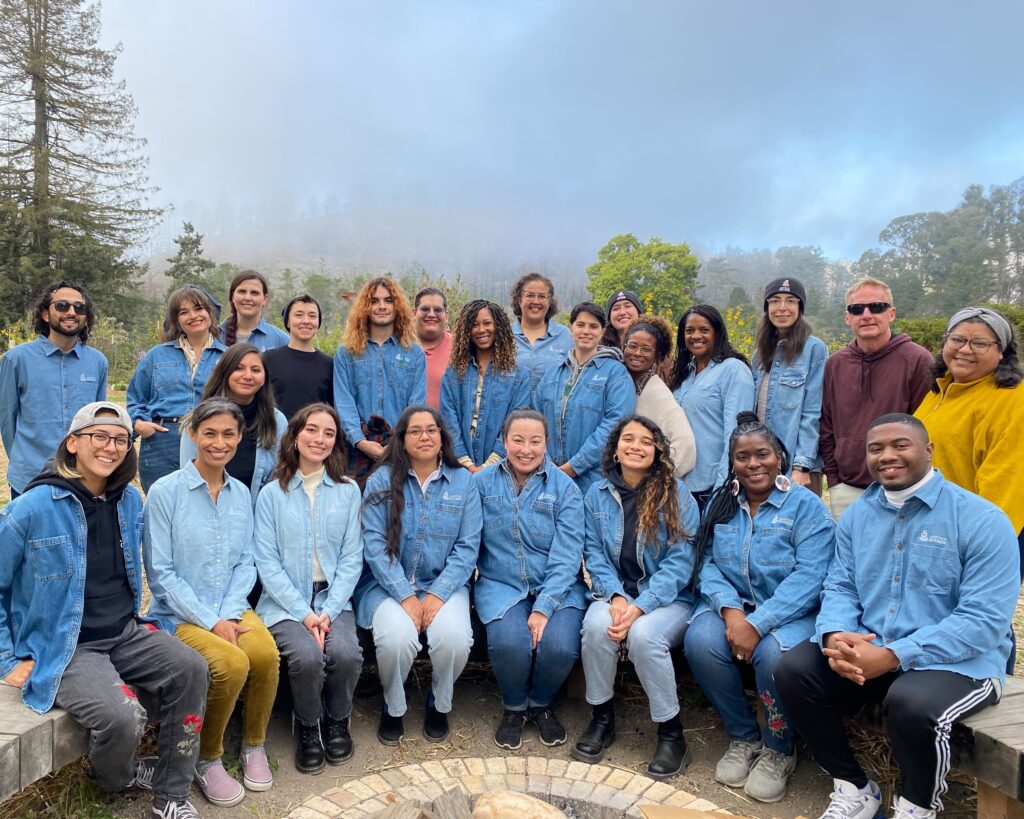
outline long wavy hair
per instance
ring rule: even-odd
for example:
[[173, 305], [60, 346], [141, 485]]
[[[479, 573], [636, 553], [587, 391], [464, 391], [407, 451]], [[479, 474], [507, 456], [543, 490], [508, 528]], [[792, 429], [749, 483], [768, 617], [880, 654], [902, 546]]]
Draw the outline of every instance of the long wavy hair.
[[541, 273], [526, 273], [517, 280], [512, 289], [510, 296], [512, 311], [517, 319], [522, 319], [522, 310], [521, 306], [522, 296], [528, 284], [535, 281], [543, 283], [550, 290], [550, 295], [545, 320], [549, 321], [558, 313], [558, 307], [555, 295], [554, 286], [551, 280]]
[[493, 302], [485, 300], [474, 300], [466, 304], [459, 313], [453, 330], [449, 366], [455, 370], [460, 379], [464, 378], [471, 359], [476, 359], [477, 350], [471, 336], [471, 332], [478, 313], [485, 308], [490, 311], [494, 320], [494, 341], [493, 356], [489, 366], [495, 371], [501, 373], [513, 373], [516, 367], [516, 343], [508, 316], [500, 306]]
[[[1019, 360], [1017, 346], [1016, 334], [1011, 323], [1011, 339], [1008, 345], [1002, 351], [1002, 356], [994, 372], [994, 377], [997, 388], [1011, 389], [1017, 387], [1024, 378], [1024, 371]], [[935, 354], [930, 370], [933, 380], [930, 390], [935, 393], [939, 392], [938, 379], [944, 377], [949, 370], [942, 356], [942, 347], [945, 343], [945, 335], [939, 349]], [[981, 319], [966, 319], [963, 323], [975, 323], [988, 327]]]
[[[222, 397], [233, 401], [228, 388], [228, 379], [238, 368], [246, 355], [254, 354], [262, 360], [260, 349], [250, 344], [235, 344], [222, 354], [207, 381], [202, 396], [203, 400], [216, 397]], [[275, 403], [273, 389], [265, 370], [265, 381], [253, 398], [257, 405], [256, 417], [252, 427], [243, 431], [255, 435], [258, 446], [265, 450], [274, 450], [277, 439], [277, 423], [275, 415]]]
[[48, 285], [40, 294], [34, 307], [33, 315], [34, 319], [33, 328], [36, 334], [46, 336], [50, 333], [51, 329], [48, 321], [41, 316], [42, 312], [48, 309], [52, 303], [54, 294], [57, 290], [65, 288], [74, 290], [81, 294], [82, 300], [86, 306], [85, 323], [79, 332], [78, 338], [83, 344], [87, 344], [89, 335], [95, 328], [97, 319], [93, 303], [89, 295], [81, 286], [74, 282], [65, 280]]
[[688, 309], [679, 320], [676, 338], [676, 360], [671, 373], [669, 387], [673, 390], [677, 389], [687, 376], [689, 365], [693, 357], [686, 347], [685, 340], [685, 327], [687, 319], [693, 314], [705, 318], [713, 328], [715, 339], [710, 361], [720, 362], [728, 358], [736, 358], [748, 365], [746, 357], [732, 346], [728, 338], [728, 332], [722, 315], [714, 306], [706, 304], [697, 304]]
[[402, 533], [402, 514], [404, 510], [404, 490], [411, 464], [405, 445], [405, 440], [411, 417], [418, 413], [428, 413], [439, 430], [441, 438], [440, 463], [453, 469], [462, 468], [455, 455], [451, 434], [447, 428], [439, 411], [431, 407], [414, 405], [406, 408], [401, 415], [374, 471], [385, 466], [390, 467], [390, 482], [387, 487], [369, 494], [364, 500], [364, 506], [379, 504], [389, 504], [387, 520], [386, 551], [390, 562], [399, 558]]
[[755, 346], [756, 354], [755, 359], [759, 368], [767, 373], [771, 370], [775, 354], [779, 352], [785, 364], [791, 365], [798, 359], [813, 331], [813, 325], [801, 314], [784, 335], [779, 330], [769, 319], [766, 309], [759, 321], [756, 333]]
[[235, 291], [243, 282], [253, 279], [260, 281], [264, 297], [269, 296], [269, 283], [265, 276], [254, 270], [248, 269], [239, 272], [232, 280], [229, 287], [229, 295], [230, 315], [225, 324], [224, 331], [224, 343], [229, 346], [235, 344], [238, 325], [237, 311], [233, 303], [233, 296]]
[[352, 482], [345, 474], [347, 467], [347, 445], [338, 414], [333, 406], [325, 403], [314, 403], [301, 408], [290, 420], [286, 432], [282, 439], [274, 474], [282, 490], [287, 492], [291, 481], [299, 468], [299, 454], [296, 442], [297, 437], [313, 414], [322, 413], [329, 415], [335, 425], [336, 435], [333, 447], [324, 462], [326, 474], [336, 482]]
[[602, 457], [602, 471], [608, 478], [620, 471], [616, 455], [620, 437], [628, 424], [637, 423], [644, 427], [653, 436], [655, 449], [654, 462], [635, 490], [637, 495], [636, 507], [638, 520], [638, 532], [644, 541], [658, 548], [657, 539], [659, 516], [665, 521], [667, 537], [666, 545], [670, 545], [688, 536], [683, 527], [679, 507], [674, 464], [671, 458], [669, 441], [657, 425], [650, 419], [641, 415], [631, 415], [619, 421], [610, 433]]
[[[122, 461], [107, 478], [105, 484], [105, 491], [112, 494], [122, 489], [134, 480], [138, 469], [138, 455], [137, 448], [130, 443]], [[77, 467], [77, 457], [67, 447], [68, 439], [73, 435], [67, 434], [58, 446], [52, 465], [52, 470], [58, 475], [66, 479], [76, 479], [81, 480], [82, 476]], [[104, 418], [108, 416], [113, 419], [112, 423], [116, 423], [118, 417], [107, 409], [96, 416], [96, 425], [104, 424]], [[85, 428], [79, 432], [84, 432], [90, 428]], [[44, 466], [44, 473], [49, 470]]]
[[173, 291], [169, 297], [161, 335], [161, 341], [166, 342], [175, 340], [184, 334], [178, 324], [178, 312], [185, 303], [191, 303], [193, 307], [205, 309], [209, 314], [211, 323], [210, 330], [211, 337], [220, 338], [220, 329], [217, 323], [217, 310], [208, 293], [201, 289], [192, 285], [186, 285]]
[[396, 336], [403, 347], [408, 348], [416, 342], [413, 320], [413, 312], [408, 299], [401, 287], [389, 277], [377, 277], [364, 284], [358, 293], [356, 299], [349, 312], [342, 340], [342, 344], [349, 353], [359, 355], [365, 352], [368, 341], [372, 304], [372, 295], [378, 287], [382, 286], [392, 295], [395, 316], [392, 334]]

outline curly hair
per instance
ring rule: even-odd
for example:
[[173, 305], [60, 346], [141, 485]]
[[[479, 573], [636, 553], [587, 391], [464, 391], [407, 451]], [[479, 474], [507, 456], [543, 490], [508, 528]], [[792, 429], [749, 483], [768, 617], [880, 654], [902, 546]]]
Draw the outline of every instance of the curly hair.
[[264, 297], [269, 296], [269, 283], [266, 277], [251, 268], [239, 272], [232, 280], [229, 286], [229, 293], [230, 315], [226, 322], [223, 330], [224, 334], [224, 343], [228, 346], [235, 344], [238, 325], [237, 311], [233, 301], [234, 292], [244, 282], [250, 280], [256, 280], [260, 282]]
[[623, 348], [633, 333], [640, 331], [649, 332], [655, 339], [655, 365], [659, 364], [671, 355], [673, 331], [670, 324], [664, 317], [652, 314], [642, 314], [632, 321], [627, 327], [623, 339]]
[[48, 336], [51, 329], [49, 321], [43, 318], [42, 313], [48, 310], [52, 302], [52, 295], [58, 290], [65, 288], [74, 290], [81, 294], [82, 299], [86, 306], [85, 323], [79, 332], [78, 338], [83, 344], [87, 344], [90, 332], [95, 329], [97, 319], [92, 301], [88, 294], [83, 287], [72, 281], [62, 280], [56, 283], [48, 285], [41, 293], [34, 308], [34, 322], [33, 329], [39, 335]]
[[365, 352], [368, 339], [373, 293], [380, 287], [384, 287], [392, 297], [395, 316], [392, 334], [396, 336], [403, 347], [408, 348], [416, 342], [413, 321], [413, 312], [408, 299], [401, 287], [393, 279], [386, 277], [377, 277], [367, 282], [360, 290], [348, 314], [342, 344], [347, 351], [355, 355], [360, 355]]
[[[1001, 358], [994, 371], [995, 384], [997, 388], [1011, 389], [1017, 387], [1024, 378], [1024, 371], [1019, 360], [1016, 337], [1011, 324], [1011, 339], [1008, 345], [1003, 349]], [[930, 390], [935, 393], [939, 392], [938, 379], [944, 377], [948, 373], [948, 368], [942, 356], [942, 347], [945, 343], [945, 335], [938, 352], [934, 354], [934, 359], [930, 370], [933, 380]], [[981, 319], [967, 319], [964, 323], [974, 323], [987, 326]]]
[[639, 533], [644, 541], [657, 547], [657, 536], [659, 517], [665, 521], [667, 537], [666, 546], [690, 536], [683, 528], [679, 505], [674, 463], [671, 458], [669, 441], [657, 425], [647, 417], [640, 415], [630, 415], [618, 422], [610, 433], [603, 453], [601, 466], [604, 474], [609, 477], [619, 469], [616, 456], [619, 440], [626, 427], [631, 423], [638, 423], [651, 433], [654, 440], [655, 452], [653, 464], [636, 489], [637, 497], [636, 507]]
[[558, 313], [558, 306], [555, 297], [554, 286], [551, 280], [542, 274], [533, 272], [521, 276], [514, 285], [510, 295], [512, 311], [517, 319], [522, 319], [521, 300], [527, 284], [534, 281], [538, 281], [544, 284], [550, 292], [548, 307], [545, 317], [545, 321], [549, 321]]
[[339, 483], [352, 481], [345, 474], [347, 466], [347, 445], [338, 414], [333, 406], [323, 403], [313, 403], [301, 408], [290, 420], [286, 432], [281, 441], [278, 458], [274, 471], [274, 475], [283, 491], [287, 492], [289, 484], [298, 470], [300, 458], [296, 443], [297, 436], [302, 432], [311, 416], [317, 413], [324, 413], [330, 416], [335, 426], [336, 435], [333, 447], [324, 462], [326, 474], [333, 480]]
[[485, 300], [473, 300], [465, 305], [460, 312], [453, 330], [449, 365], [457, 374], [460, 380], [464, 378], [471, 359], [476, 357], [476, 348], [470, 334], [479, 312], [483, 309], [489, 309], [494, 321], [494, 337], [493, 356], [490, 366], [498, 373], [511, 373], [515, 371], [517, 347], [508, 316], [500, 306], [493, 302]]
[[685, 345], [685, 328], [687, 320], [691, 315], [697, 315], [708, 321], [714, 332], [714, 344], [711, 355], [711, 361], [720, 362], [728, 358], [736, 358], [749, 365], [747, 358], [729, 343], [728, 334], [724, 319], [718, 309], [709, 304], [698, 304], [689, 308], [679, 320], [676, 338], [676, 360], [671, 373], [669, 388], [675, 391], [687, 377], [689, 365], [693, 357]]

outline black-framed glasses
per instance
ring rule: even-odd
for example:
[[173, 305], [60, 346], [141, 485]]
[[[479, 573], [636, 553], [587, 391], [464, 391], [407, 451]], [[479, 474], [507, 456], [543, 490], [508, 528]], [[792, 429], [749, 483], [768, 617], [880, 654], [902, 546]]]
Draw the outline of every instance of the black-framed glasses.
[[418, 439], [424, 436], [433, 437], [439, 434], [440, 430], [438, 426], [429, 426], [424, 428], [416, 427], [412, 427], [407, 429], [405, 434], [409, 437]]
[[851, 303], [846, 306], [846, 311], [850, 314], [856, 316], [862, 315], [866, 309], [875, 315], [881, 314], [892, 307], [891, 303], [885, 302], [872, 302], [870, 303]]
[[966, 343], [974, 353], [981, 355], [984, 354], [993, 346], [999, 346], [997, 341], [981, 338], [970, 338], [957, 334], [948, 334], [944, 340], [944, 344], [955, 350], [960, 350]]
[[104, 432], [80, 433], [75, 433], [77, 436], [90, 438], [93, 446], [100, 449], [107, 447], [110, 442], [114, 442], [115, 449], [126, 451], [131, 443], [131, 436], [125, 435], [111, 436]]
[[77, 316], [86, 315], [87, 306], [83, 301], [71, 302], [64, 300], [58, 300], [50, 302], [50, 306], [54, 308], [61, 313], [65, 313], [72, 308]]

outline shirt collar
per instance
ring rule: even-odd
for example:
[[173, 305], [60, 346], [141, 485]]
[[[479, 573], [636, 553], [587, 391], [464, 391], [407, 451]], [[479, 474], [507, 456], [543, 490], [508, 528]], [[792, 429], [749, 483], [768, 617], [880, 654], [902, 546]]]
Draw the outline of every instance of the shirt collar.
[[[934, 477], [923, 486], [921, 490], [911, 497], [907, 499], [906, 503], [910, 503], [915, 497], [931, 509], [935, 508], [945, 480], [940, 470], [933, 467]], [[876, 502], [884, 507], [893, 511], [898, 511], [887, 502], [884, 490], [880, 484], [875, 482], [865, 491], [874, 493]]]
[[[43, 348], [44, 355], [49, 356], [55, 353], [62, 353], [62, 350], [52, 342], [45, 336], [39, 336], [39, 340]], [[80, 349], [83, 345], [79, 338], [73, 347], [69, 350], [67, 354], [74, 353], [75, 357], [80, 357]]]
[[[194, 461], [190, 460], [182, 470], [187, 487], [191, 490], [207, 486], [206, 481], [198, 471], [195, 465]], [[225, 476], [222, 489], [229, 489], [231, 485], [231, 479], [225, 470]]]

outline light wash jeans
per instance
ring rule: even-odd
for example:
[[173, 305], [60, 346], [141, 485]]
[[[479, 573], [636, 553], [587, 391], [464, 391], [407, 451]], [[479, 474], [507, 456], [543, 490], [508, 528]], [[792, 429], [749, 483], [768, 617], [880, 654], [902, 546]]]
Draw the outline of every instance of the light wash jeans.
[[[451, 712], [454, 683], [465, 667], [473, 642], [469, 608], [469, 592], [465, 586], [454, 592], [442, 606], [426, 631], [428, 648], [432, 669], [432, 688], [436, 709], [443, 714]], [[372, 619], [372, 629], [376, 651], [378, 674], [382, 684], [388, 713], [392, 716], [403, 716], [407, 709], [404, 684], [413, 663], [421, 648], [420, 639], [411, 619], [398, 602], [388, 596], [377, 608]]]
[[[668, 606], [658, 608], [638, 618], [628, 631], [625, 644], [630, 659], [649, 699], [651, 718], [654, 722], [664, 722], [677, 715], [680, 711], [675, 676], [670, 650], [682, 643], [691, 609], [688, 603], [676, 602]], [[597, 705], [612, 699], [614, 692], [614, 682], [619, 656], [619, 644], [608, 638], [607, 631], [611, 624], [610, 604], [604, 601], [595, 601], [589, 607], [584, 618], [582, 630], [582, 658], [586, 681], [586, 699], [589, 704]]]

